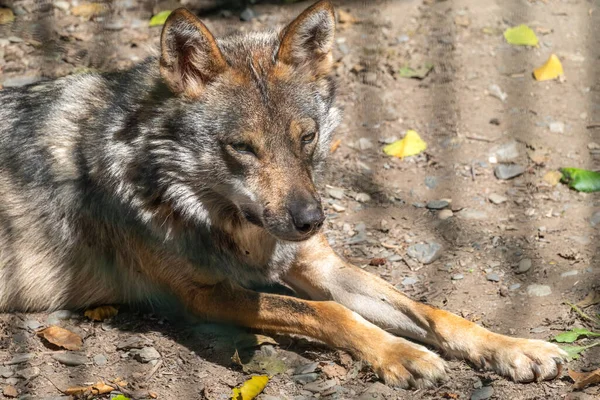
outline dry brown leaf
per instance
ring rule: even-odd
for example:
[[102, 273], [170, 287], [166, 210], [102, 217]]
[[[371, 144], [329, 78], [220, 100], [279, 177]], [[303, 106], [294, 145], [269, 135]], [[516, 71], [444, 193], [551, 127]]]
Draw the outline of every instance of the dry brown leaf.
[[14, 21], [15, 17], [13, 11], [9, 8], [0, 8], [0, 25], [9, 23], [10, 22]]
[[584, 299], [577, 303], [575, 305], [581, 308], [585, 308], [591, 305], [594, 305], [600, 303], [600, 292], [596, 291], [591, 291], [593, 292], [588, 293]]
[[101, 3], [83, 3], [73, 7], [71, 11], [73, 15], [82, 17], [88, 19], [101, 14], [105, 13], [108, 9], [106, 5]]
[[97, 395], [106, 394], [116, 389], [116, 388], [107, 384], [102, 381], [100, 381], [95, 384], [87, 386], [73, 387], [67, 389], [63, 391], [64, 394], [77, 396], [87, 394]]
[[18, 396], [18, 392], [16, 388], [12, 385], [7, 385], [3, 387], [2, 392], [4, 396], [5, 397], [14, 398]]
[[81, 350], [83, 345], [83, 341], [80, 336], [66, 329], [53, 325], [48, 327], [37, 332], [37, 335], [43, 338], [50, 343], [57, 346], [68, 350], [77, 351]]
[[347, 368], [351, 367], [353, 364], [353, 360], [351, 356], [346, 352], [338, 349], [337, 353], [339, 360], [340, 364]]
[[346, 377], [347, 373], [347, 370], [343, 367], [339, 365], [332, 363], [328, 363], [321, 365], [321, 371], [329, 378], [342, 378]]
[[573, 389], [582, 389], [590, 385], [600, 383], [600, 368], [590, 372], [580, 372], [574, 371], [570, 369], [568, 371], [569, 376], [574, 380]]
[[358, 22], [358, 19], [356, 18], [348, 12], [341, 9], [339, 9], [338, 12], [338, 22], [341, 24], [353, 24]]
[[101, 306], [96, 308], [87, 310], [85, 311], [84, 315], [91, 320], [96, 321], [103, 321], [110, 318], [115, 317], [118, 313], [118, 309], [112, 306]]
[[446, 392], [444, 393], [443, 393], [442, 397], [446, 399], [459, 399], [460, 395], [456, 393]]

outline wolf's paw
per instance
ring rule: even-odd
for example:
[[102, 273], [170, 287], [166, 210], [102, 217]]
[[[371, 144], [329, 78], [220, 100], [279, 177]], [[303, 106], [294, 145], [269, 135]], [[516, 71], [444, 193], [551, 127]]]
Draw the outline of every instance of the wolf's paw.
[[388, 384], [404, 388], [413, 387], [419, 388], [432, 387], [438, 382], [445, 380], [446, 374], [446, 362], [436, 354], [424, 347], [400, 338], [395, 338], [385, 345], [378, 357], [374, 360], [369, 360], [377, 374]]
[[567, 353], [554, 344], [540, 340], [513, 338], [499, 335], [497, 341], [493, 339], [494, 346], [483, 352], [479, 357], [472, 357], [473, 361], [483, 367], [491, 368], [497, 373], [510, 378], [517, 382], [528, 382], [553, 379], [562, 375], [562, 367], [568, 361]]

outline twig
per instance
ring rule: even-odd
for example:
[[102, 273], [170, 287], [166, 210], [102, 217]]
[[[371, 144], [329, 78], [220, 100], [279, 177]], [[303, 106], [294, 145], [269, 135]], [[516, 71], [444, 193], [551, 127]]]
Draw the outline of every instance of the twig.
[[573, 310], [583, 318], [596, 324], [598, 324], [598, 320], [595, 319], [586, 314], [586, 313], [577, 306], [567, 301], [565, 301], [565, 304], [569, 305]]
[[160, 359], [149, 372], [146, 377], [146, 381], [150, 379], [157, 371], [160, 367], [162, 365], [163, 361], [164, 360]]
[[464, 137], [471, 140], [481, 141], [491, 143], [496, 141], [497, 140], [496, 138], [492, 139], [489, 139], [484, 137], [478, 136], [468, 135]]
[[588, 125], [585, 127], [588, 129], [600, 128], [600, 123], [592, 123]]

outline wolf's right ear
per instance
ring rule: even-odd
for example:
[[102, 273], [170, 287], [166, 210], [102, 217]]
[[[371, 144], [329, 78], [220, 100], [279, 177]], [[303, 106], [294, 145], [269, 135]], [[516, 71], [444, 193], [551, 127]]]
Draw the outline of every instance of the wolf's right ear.
[[204, 87], [227, 69], [228, 65], [214, 37], [203, 23], [193, 14], [185, 8], [178, 8], [170, 14], [162, 30], [161, 39], [160, 73], [171, 90], [176, 94], [189, 98], [196, 98], [201, 94]]

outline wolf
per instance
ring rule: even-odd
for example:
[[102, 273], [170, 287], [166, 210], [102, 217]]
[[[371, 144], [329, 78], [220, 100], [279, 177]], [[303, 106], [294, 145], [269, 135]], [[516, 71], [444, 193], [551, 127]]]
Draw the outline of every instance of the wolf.
[[[189, 311], [207, 320], [222, 321], [256, 329], [308, 336], [349, 352], [368, 363], [385, 382], [404, 387], [428, 387], [446, 377], [446, 363], [432, 348], [447, 356], [461, 358], [522, 383], [560, 376], [567, 354], [552, 343], [499, 335], [449, 312], [414, 301], [383, 280], [345, 262], [329, 246], [321, 230], [325, 218], [317, 188], [326, 161], [332, 135], [342, 116], [335, 102], [335, 84], [332, 71], [336, 16], [331, 2], [322, 0], [310, 7], [283, 29], [215, 38], [196, 16], [183, 8], [172, 12], [161, 31], [160, 54], [125, 72], [77, 75], [0, 92], [0, 312], [62, 309], [81, 309], [92, 305], [149, 301], [162, 293], [174, 294]], [[298, 297], [260, 292], [253, 289], [278, 281], [294, 289]]]

